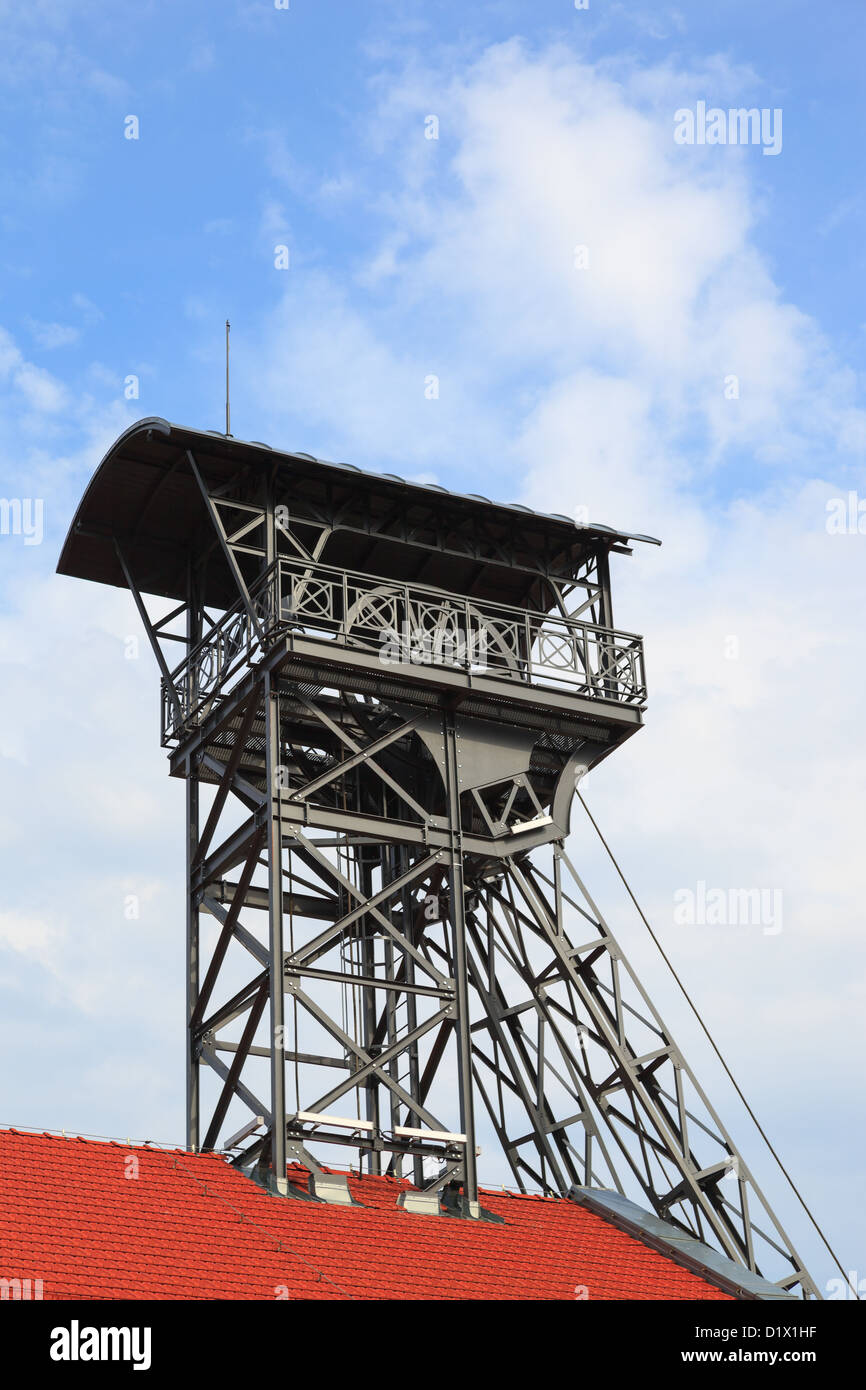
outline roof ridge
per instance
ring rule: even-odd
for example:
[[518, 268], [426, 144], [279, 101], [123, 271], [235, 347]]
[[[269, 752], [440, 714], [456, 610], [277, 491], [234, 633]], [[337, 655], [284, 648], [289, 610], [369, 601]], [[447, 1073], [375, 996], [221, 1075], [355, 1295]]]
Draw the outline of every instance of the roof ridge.
[[[115, 1135], [107, 1135], [61, 1129], [48, 1129], [32, 1126], [0, 1124], [0, 1136], [7, 1133], [28, 1137], [39, 1137], [91, 1144], [95, 1147], [114, 1146], [150, 1152], [177, 1153], [196, 1158], [223, 1158], [221, 1150], [192, 1150], [181, 1144], [164, 1141], [131, 1139]], [[417, 1190], [411, 1180], [387, 1174], [364, 1173], [351, 1166], [342, 1167], [333, 1165], [321, 1165], [323, 1172], [345, 1174], [355, 1181], [374, 1181]], [[498, 1185], [479, 1185], [479, 1191], [493, 1197], [505, 1196], [556, 1202], [568, 1200], [552, 1194], [526, 1192]], [[298, 1163], [287, 1164], [287, 1173], [294, 1171], [309, 1174], [310, 1170]]]

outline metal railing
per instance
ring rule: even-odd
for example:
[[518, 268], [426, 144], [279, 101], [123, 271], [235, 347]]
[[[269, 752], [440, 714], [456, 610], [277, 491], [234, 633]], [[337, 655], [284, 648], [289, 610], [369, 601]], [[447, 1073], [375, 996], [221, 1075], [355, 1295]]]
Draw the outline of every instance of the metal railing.
[[225, 698], [245, 673], [256, 652], [261, 646], [258, 634], [243, 604], [239, 603], [230, 609], [215, 623], [204, 637], [171, 673], [171, 684], [162, 680], [162, 741], [164, 745], [181, 734], [189, 725], [206, 717], [215, 703]]
[[573, 619], [473, 599], [416, 584], [396, 582], [281, 556], [250, 590], [256, 624], [240, 602], [223, 616], [172, 673], [171, 689], [163, 681], [163, 742], [175, 737], [192, 721], [197, 722], [229, 693], [260, 649], [289, 633], [366, 651], [383, 667], [428, 665], [453, 669], [640, 707], [646, 699], [642, 638], [634, 634], [603, 628]]

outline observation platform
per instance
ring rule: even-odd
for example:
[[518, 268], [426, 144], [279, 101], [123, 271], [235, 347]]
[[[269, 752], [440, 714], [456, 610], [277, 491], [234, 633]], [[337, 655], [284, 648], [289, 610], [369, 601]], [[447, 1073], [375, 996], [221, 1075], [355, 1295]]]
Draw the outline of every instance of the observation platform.
[[253, 672], [265, 665], [279, 678], [312, 686], [360, 691], [571, 735], [587, 732], [614, 747], [640, 726], [647, 693], [642, 638], [612, 625], [608, 554], [629, 554], [631, 539], [658, 544], [653, 538], [598, 525], [579, 525], [567, 517], [376, 473], [207, 431], [190, 430], [153, 416], [132, 426], [112, 445], [87, 488], [62, 550], [58, 572], [188, 604], [194, 587], [204, 618], [180, 662], [163, 672], [162, 740], [173, 748], [232, 712]]

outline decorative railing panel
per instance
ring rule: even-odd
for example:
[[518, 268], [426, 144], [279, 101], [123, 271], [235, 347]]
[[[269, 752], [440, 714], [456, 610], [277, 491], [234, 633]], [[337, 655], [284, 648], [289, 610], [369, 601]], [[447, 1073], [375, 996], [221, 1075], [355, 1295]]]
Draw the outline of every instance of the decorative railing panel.
[[404, 584], [281, 557], [251, 590], [255, 623], [241, 603], [226, 613], [175, 671], [163, 691], [163, 738], [168, 742], [190, 723], [205, 717], [216, 701], [225, 698], [256, 654], [287, 633], [365, 650], [385, 668], [406, 665], [438, 666], [641, 707], [646, 699], [642, 638], [567, 618], [472, 599], [415, 584]]

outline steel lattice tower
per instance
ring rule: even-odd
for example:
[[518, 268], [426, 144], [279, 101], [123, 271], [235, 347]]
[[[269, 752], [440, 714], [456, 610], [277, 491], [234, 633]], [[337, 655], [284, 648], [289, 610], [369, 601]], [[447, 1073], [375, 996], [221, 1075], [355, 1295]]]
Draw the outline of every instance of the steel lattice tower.
[[411, 1177], [437, 1211], [442, 1192], [467, 1217], [479, 1216], [475, 1128], [493, 1131], [518, 1185], [564, 1195], [579, 1187], [637, 1193], [657, 1216], [787, 1290], [818, 1296], [808, 1273], [589, 895], [565, 846], [576, 781], [640, 728], [646, 697], [642, 640], [614, 628], [608, 561], [639, 537], [317, 460], [150, 418], [129, 428], [108, 451], [79, 506], [58, 566], [60, 573], [130, 588], [162, 674], [162, 736], [172, 775], [186, 780], [187, 1142], [192, 1149], [233, 1148], [237, 1164], [277, 1192], [287, 1192], [287, 1162], [303, 1163], [319, 1195], [349, 1198], [322, 1162], [356, 1154], [367, 1170]]

